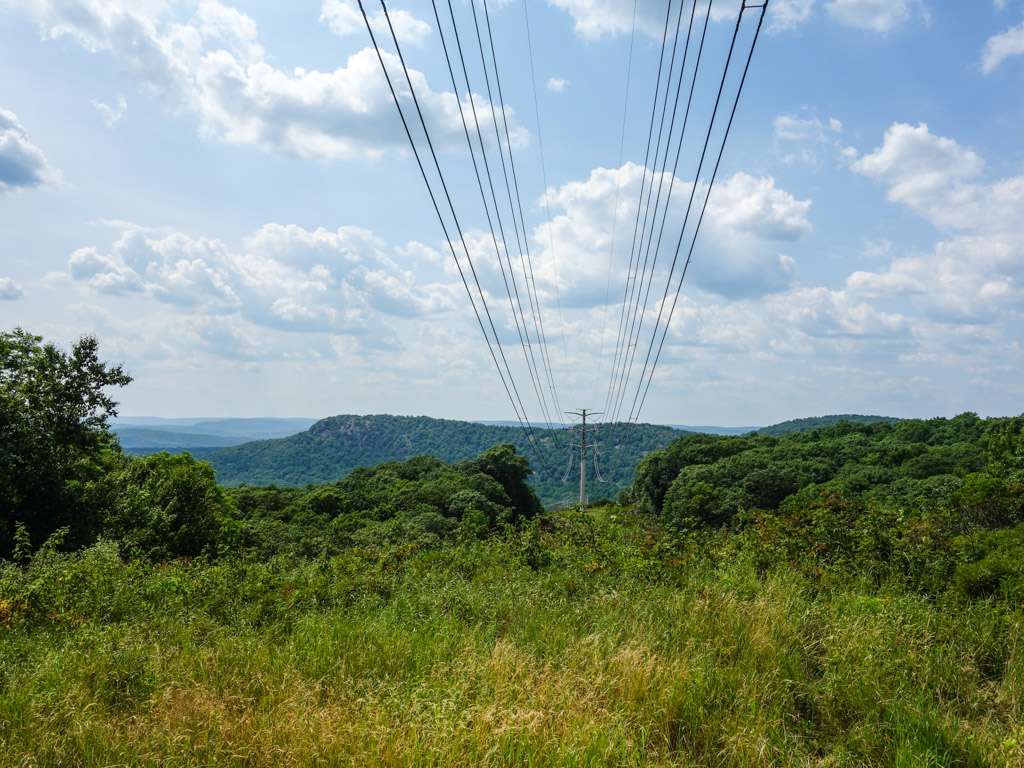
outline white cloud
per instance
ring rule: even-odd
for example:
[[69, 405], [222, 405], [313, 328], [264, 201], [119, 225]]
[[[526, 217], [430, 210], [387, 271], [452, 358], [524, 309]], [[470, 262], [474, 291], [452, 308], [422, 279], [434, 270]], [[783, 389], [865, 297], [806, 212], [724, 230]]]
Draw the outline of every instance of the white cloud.
[[556, 93], [560, 93], [565, 91], [569, 84], [569, 81], [565, 79], [556, 77], [549, 77], [546, 84], [548, 90]]
[[773, 125], [775, 138], [784, 141], [824, 141], [824, 128], [820, 119], [813, 117], [804, 118], [788, 115], [782, 115], [775, 118]]
[[419, 283], [393, 259], [391, 249], [370, 232], [354, 227], [308, 230], [292, 225], [270, 223], [253, 232], [237, 251], [219, 240], [193, 237], [179, 232], [131, 227], [124, 229], [106, 254], [91, 246], [74, 251], [69, 258], [69, 276], [102, 294], [148, 297], [165, 304], [212, 316], [237, 316], [261, 326], [282, 330], [360, 334], [372, 324], [374, 315], [413, 317], [435, 314], [451, 308], [448, 285]]
[[116, 106], [112, 106], [97, 100], [91, 102], [93, 106], [100, 114], [108, 127], [112, 127], [123, 119], [127, 112], [127, 100], [123, 95], [119, 95]]
[[824, 7], [834, 19], [845, 25], [882, 34], [888, 33], [908, 22], [917, 14], [927, 23], [931, 18], [923, 0], [829, 0]]
[[[633, 20], [633, 4], [620, 0], [549, 0], [550, 4], [568, 13], [573, 19], [575, 32], [584, 39], [590, 41], [631, 34]], [[659, 41], [665, 28], [666, 4], [662, 0], [639, 0], [637, 11], [637, 27], [640, 33]], [[724, 8], [725, 3], [712, 6], [712, 20], [735, 19], [735, 7]], [[799, 4], [807, 0], [782, 0], [782, 6]], [[702, 1], [702, 7], [707, 8], [707, 3]]]
[[[320, 19], [336, 34], [343, 37], [355, 34], [365, 34], [365, 24], [356, 0], [324, 0]], [[390, 9], [389, 15], [397, 37], [402, 45], [421, 46], [430, 35], [433, 30], [429, 24], [417, 18], [407, 11]], [[390, 30], [388, 26], [387, 19], [382, 11], [377, 11], [368, 15], [374, 34], [383, 35], [390, 40]]]
[[27, 132], [13, 112], [0, 108], [0, 194], [20, 189], [37, 187], [60, 181], [60, 173], [51, 167], [42, 151], [29, 140]]
[[11, 301], [19, 299], [24, 295], [24, 291], [20, 285], [10, 278], [0, 278], [0, 301]]
[[907, 206], [939, 228], [956, 234], [937, 244], [932, 252], [894, 257], [888, 269], [877, 272], [857, 271], [847, 279], [847, 289], [865, 297], [882, 299], [907, 296], [933, 320], [949, 323], [990, 323], [999, 321], [1002, 313], [1018, 312], [1024, 300], [1024, 175], [987, 182], [978, 181], [985, 167], [981, 157], [953, 140], [932, 134], [927, 125], [894, 124], [886, 133], [882, 146], [853, 164], [851, 169], [887, 185], [889, 199]]
[[[386, 151], [405, 150], [406, 140], [373, 48], [352, 53], [343, 66], [329, 72], [296, 68], [290, 72], [273, 65], [260, 44], [256, 24], [246, 15], [215, 0], [201, 0], [194, 16], [182, 22], [173, 15], [176, 5], [157, 2], [130, 3], [110, 0], [29, 0], [16, 6], [36, 19], [47, 38], [70, 37], [89, 50], [110, 53], [172, 107], [197, 114], [202, 134], [227, 143], [256, 146], [308, 158], [324, 159], [377, 156]], [[433, 90], [423, 74], [411, 68], [410, 75], [436, 145], [443, 147], [461, 146], [463, 139], [458, 103], [453, 93]], [[397, 56], [384, 52], [384, 60], [404, 106], [413, 107]], [[523, 145], [529, 137], [507, 107], [514, 144]], [[485, 113], [491, 108], [486, 99], [476, 95], [477, 108]], [[409, 22], [405, 33], [420, 28]]]
[[[563, 10], [573, 18], [575, 32], [585, 40], [593, 41], [604, 38], [631, 34], [633, 11], [632, 4], [618, 0], [549, 0], [550, 4]], [[827, 6], [836, 20], [857, 26], [888, 29], [910, 18], [916, 8], [923, 17], [928, 16], [921, 0], [832, 0]], [[767, 11], [767, 30], [772, 33], [780, 33], [799, 28], [812, 17], [818, 0], [772, 0]], [[637, 15], [637, 29], [649, 38], [660, 40], [665, 27], [666, 4], [661, 0], [640, 0]], [[712, 21], [735, 20], [738, 4], [719, 2], [711, 6]], [[705, 0], [699, 0], [698, 12], [706, 12], [708, 4]]]
[[[618, 169], [596, 168], [585, 181], [571, 182], [550, 192], [553, 220], [534, 229], [536, 275], [539, 287], [549, 298], [554, 296], [556, 261], [562, 300], [567, 306], [592, 307], [604, 303], [612, 221], [617, 216], [614, 286], [625, 283], [643, 167], [629, 162]], [[807, 215], [811, 204], [777, 188], [773, 179], [740, 173], [719, 181], [713, 192], [696, 251], [698, 263], [691, 275], [695, 285], [723, 296], [757, 295], [783, 289], [793, 280], [793, 262], [778, 252], [778, 243], [795, 241], [811, 230]], [[693, 183], [677, 179], [674, 184], [670, 208], [658, 261], [660, 271], [654, 283], [664, 285]], [[688, 232], [692, 230], [706, 188], [702, 185], [697, 191]], [[669, 176], [663, 182], [663, 201], [668, 194]], [[660, 226], [660, 218], [651, 249], [652, 259]], [[645, 249], [652, 228], [648, 223]], [[618, 212], [614, 208], [618, 186]]]
[[711, 225], [730, 235], [749, 234], [763, 240], [794, 241], [811, 231], [812, 227], [807, 217], [812, 204], [810, 200], [798, 200], [790, 194], [776, 187], [774, 179], [770, 177], [759, 178], [740, 172], [716, 186], [710, 199], [708, 213]]
[[806, 22], [811, 14], [816, 0], [775, 0], [769, 7], [769, 15], [770, 21], [768, 27], [769, 31], [779, 32], [795, 28]]
[[989, 38], [986, 43], [982, 58], [982, 69], [985, 74], [989, 74], [999, 67], [1004, 61], [1011, 57], [1024, 55], [1024, 22], [1002, 33]]
[[984, 170], [984, 161], [977, 153], [948, 138], [936, 136], [925, 123], [914, 126], [898, 123], [888, 128], [882, 146], [854, 163], [852, 167], [855, 171], [888, 185], [888, 199], [907, 205], [940, 228], [999, 230], [1018, 225], [1024, 203], [1024, 176], [1011, 177], [989, 184], [980, 184], [973, 182]]
[[843, 123], [835, 117], [831, 117], [825, 122], [813, 114], [800, 115], [779, 115], [773, 122], [774, 137], [776, 148], [782, 162], [789, 164], [800, 163], [816, 166], [820, 163], [819, 151], [830, 146], [840, 157], [844, 157], [846, 149], [838, 137], [843, 132]]

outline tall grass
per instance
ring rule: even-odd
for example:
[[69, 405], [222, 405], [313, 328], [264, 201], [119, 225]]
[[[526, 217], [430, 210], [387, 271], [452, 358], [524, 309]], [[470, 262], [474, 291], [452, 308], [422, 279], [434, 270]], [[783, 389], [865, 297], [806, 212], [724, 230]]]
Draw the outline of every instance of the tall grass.
[[75, 556], [46, 555], [26, 569], [0, 570], [0, 766], [900, 766], [1024, 766], [1022, 611], [998, 603], [927, 599], [904, 592], [818, 585], [789, 570], [761, 573], [741, 560], [726, 563], [676, 542], [645, 520], [618, 513], [583, 518], [562, 516], [546, 527], [432, 551], [358, 551], [327, 561], [164, 565], [123, 564], [105, 544]]

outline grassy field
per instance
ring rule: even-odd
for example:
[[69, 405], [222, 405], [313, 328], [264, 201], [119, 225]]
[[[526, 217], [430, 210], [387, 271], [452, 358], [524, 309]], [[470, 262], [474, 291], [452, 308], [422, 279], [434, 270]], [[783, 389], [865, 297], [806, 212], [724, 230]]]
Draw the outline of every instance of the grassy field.
[[1024, 654], [1021, 610], [1002, 603], [929, 598], [850, 583], [830, 586], [786, 570], [761, 573], [723, 548], [677, 541], [651, 521], [616, 508], [583, 515], [565, 513], [508, 535], [426, 551], [411, 548], [354, 552], [325, 561], [124, 564], [113, 546], [100, 544], [78, 555], [39, 554], [29, 568], [0, 568], [0, 766], [898, 766], [1024, 766]]

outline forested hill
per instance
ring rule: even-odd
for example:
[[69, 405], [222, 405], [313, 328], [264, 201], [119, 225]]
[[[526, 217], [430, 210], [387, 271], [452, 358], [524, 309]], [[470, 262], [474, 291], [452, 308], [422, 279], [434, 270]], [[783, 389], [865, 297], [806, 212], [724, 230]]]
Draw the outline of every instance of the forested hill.
[[777, 437], [785, 435], [806, 432], [818, 429], [835, 426], [841, 423], [850, 423], [866, 425], [881, 423], [892, 423], [900, 422], [900, 418], [870, 415], [841, 414], [788, 420], [756, 431], [760, 434]]
[[[575, 495], [573, 475], [563, 484], [562, 479], [569, 465], [571, 432], [559, 429], [533, 429], [534, 435], [549, 459], [546, 471], [523, 428], [420, 417], [382, 415], [360, 416], [344, 415], [322, 419], [306, 431], [286, 438], [259, 441], [222, 449], [194, 450], [195, 454], [212, 463], [222, 484], [299, 485], [336, 481], [354, 469], [426, 454], [451, 462], [472, 458], [496, 444], [512, 444], [529, 459], [534, 471], [531, 481], [545, 503], [554, 504]], [[592, 498], [612, 497], [631, 483], [634, 469], [644, 455], [665, 446], [682, 433], [673, 427], [641, 424], [618, 424], [597, 427], [591, 435], [596, 436], [600, 449], [598, 460], [604, 483], [596, 482], [591, 486]], [[593, 477], [593, 466], [588, 473]]]

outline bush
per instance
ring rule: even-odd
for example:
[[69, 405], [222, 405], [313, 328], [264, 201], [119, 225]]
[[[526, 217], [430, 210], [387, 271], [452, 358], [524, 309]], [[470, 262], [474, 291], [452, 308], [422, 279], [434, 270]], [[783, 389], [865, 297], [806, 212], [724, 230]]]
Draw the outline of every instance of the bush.
[[103, 525], [104, 535], [120, 542], [123, 551], [126, 555], [158, 560], [216, 554], [230, 511], [230, 506], [209, 465], [195, 460], [189, 454], [173, 455], [162, 453], [139, 459], [124, 459], [120, 467], [105, 478], [106, 512]]

